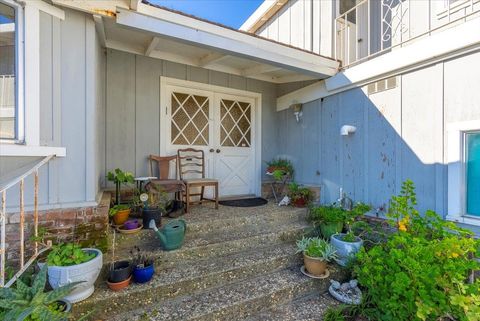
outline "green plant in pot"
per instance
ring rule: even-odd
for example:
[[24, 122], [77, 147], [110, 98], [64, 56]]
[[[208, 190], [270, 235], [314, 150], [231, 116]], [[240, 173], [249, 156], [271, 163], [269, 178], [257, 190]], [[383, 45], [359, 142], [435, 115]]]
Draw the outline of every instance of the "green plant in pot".
[[121, 186], [124, 185], [129, 184], [133, 184], [134, 182], [134, 178], [133, 174], [129, 172], [125, 172], [118, 168], [116, 168], [113, 172], [109, 171], [106, 176], [107, 180], [112, 182], [114, 183], [116, 188], [115, 197], [115, 204], [118, 204], [117, 205], [121, 203]]
[[169, 197], [162, 186], [149, 182], [145, 187], [145, 192], [141, 193], [138, 189], [135, 193], [134, 202], [134, 206], [140, 207], [142, 211], [143, 228], [148, 229], [151, 220], [154, 220], [157, 225], [161, 225], [161, 219], [162, 213], [165, 213], [166, 209], [170, 202]]
[[320, 229], [321, 233], [325, 239], [329, 239], [334, 234], [342, 232], [344, 226], [346, 210], [336, 206], [328, 205], [330, 206], [312, 206], [309, 211], [308, 218], [314, 225]]
[[303, 252], [304, 265], [307, 273], [316, 277], [325, 276], [327, 267], [327, 263], [337, 258], [336, 250], [333, 246], [326, 241], [322, 239], [317, 237], [309, 238], [304, 237], [297, 241], [297, 253]]
[[30, 285], [23, 282], [22, 279], [17, 279], [15, 288], [0, 288], [0, 320], [49, 321], [67, 321], [70, 312], [71, 304], [66, 300], [61, 299], [69, 294], [80, 282], [71, 283], [48, 292], [44, 292], [47, 276], [47, 267], [45, 264], [35, 277]]
[[130, 206], [123, 204], [117, 204], [119, 205], [115, 205], [109, 209], [109, 216], [113, 221], [115, 225], [121, 225], [125, 223], [128, 219], [131, 212], [131, 210]]
[[288, 189], [288, 195], [290, 199], [292, 205], [296, 207], [304, 207], [310, 203], [313, 199], [313, 192], [307, 187], [302, 187], [297, 184], [298, 183], [293, 182], [289, 184]]
[[336, 249], [338, 256], [337, 263], [343, 266], [347, 265], [349, 261], [353, 259], [363, 245], [362, 235], [371, 231], [371, 229], [367, 223], [363, 221], [358, 221], [358, 218], [362, 216], [367, 212], [371, 210], [371, 206], [362, 203], [356, 203], [353, 207], [351, 211], [344, 211], [344, 220], [347, 232], [345, 233], [338, 233], [331, 235], [330, 239], [331, 243]]
[[48, 279], [52, 288], [56, 289], [73, 282], [82, 282], [65, 298], [73, 303], [81, 301], [89, 297], [94, 291], [94, 284], [98, 277], [102, 268], [103, 262], [103, 256], [100, 250], [92, 248], [82, 248], [78, 245], [73, 243], [62, 244], [54, 245], [47, 257], [46, 265], [48, 266]]
[[271, 175], [275, 180], [280, 181], [285, 180], [289, 178], [293, 178], [294, 172], [293, 164], [289, 160], [280, 158], [276, 159], [274, 159], [268, 162], [267, 163], [267, 168], [266, 173], [267, 175]]

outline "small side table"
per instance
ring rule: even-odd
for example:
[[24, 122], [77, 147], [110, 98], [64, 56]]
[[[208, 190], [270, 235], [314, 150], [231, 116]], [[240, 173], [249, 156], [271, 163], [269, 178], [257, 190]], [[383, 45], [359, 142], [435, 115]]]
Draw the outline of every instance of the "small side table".
[[151, 180], [157, 179], [157, 177], [156, 177], [150, 176], [152, 177], [135, 177], [134, 179], [136, 183], [136, 187], [141, 193], [143, 186], [143, 184]]
[[[290, 177], [289, 175], [285, 175], [281, 180], [274, 180], [270, 181], [270, 185], [272, 190], [272, 193], [274, 197], [276, 202], [279, 203], [281, 199], [283, 199], [284, 196], [284, 192], [286, 184], [290, 181]], [[278, 190], [279, 190], [280, 195], [277, 195], [276, 188], [276, 186], [279, 186]], [[273, 176], [273, 174], [267, 172], [266, 175], [271, 176]]]

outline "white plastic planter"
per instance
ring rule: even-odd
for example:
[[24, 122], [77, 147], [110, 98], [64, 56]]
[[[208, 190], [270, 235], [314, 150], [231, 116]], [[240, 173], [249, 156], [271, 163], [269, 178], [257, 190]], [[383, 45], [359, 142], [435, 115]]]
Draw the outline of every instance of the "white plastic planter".
[[72, 303], [76, 303], [86, 299], [94, 292], [94, 284], [100, 273], [103, 263], [103, 258], [102, 253], [100, 250], [92, 248], [85, 248], [81, 250], [95, 253], [96, 257], [89, 261], [81, 264], [69, 266], [48, 266], [48, 279], [51, 286], [54, 289], [70, 283], [83, 281], [83, 283], [77, 285], [71, 293], [64, 298]]
[[360, 237], [356, 237], [356, 242], [346, 242], [341, 239], [346, 235], [343, 233], [338, 233], [331, 236], [331, 243], [335, 248], [337, 252], [338, 258], [336, 261], [340, 266], [346, 266], [349, 260], [356, 255], [362, 246], [364, 241], [359, 238]]

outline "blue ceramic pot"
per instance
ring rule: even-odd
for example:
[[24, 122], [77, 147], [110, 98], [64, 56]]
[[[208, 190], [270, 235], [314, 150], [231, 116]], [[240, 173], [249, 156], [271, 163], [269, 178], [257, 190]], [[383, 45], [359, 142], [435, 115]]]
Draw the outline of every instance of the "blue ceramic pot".
[[135, 282], [140, 283], [145, 283], [149, 281], [150, 281], [153, 276], [154, 272], [154, 267], [155, 266], [152, 265], [145, 267], [142, 268], [140, 267], [134, 267], [133, 272], [133, 277]]

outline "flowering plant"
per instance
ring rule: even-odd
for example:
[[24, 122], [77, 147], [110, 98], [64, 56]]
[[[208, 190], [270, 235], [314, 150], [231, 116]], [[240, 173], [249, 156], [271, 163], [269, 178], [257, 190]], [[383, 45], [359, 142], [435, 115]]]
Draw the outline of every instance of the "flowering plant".
[[360, 284], [366, 288], [367, 294], [375, 308], [371, 310], [375, 320], [399, 320], [455, 320], [470, 321], [479, 320], [480, 310], [480, 280], [473, 282], [466, 282], [472, 271], [480, 269], [480, 264], [472, 258], [478, 250], [478, 242], [472, 237], [472, 233], [444, 220], [433, 211], [427, 211], [423, 216], [415, 209], [416, 199], [413, 182], [407, 181], [403, 184], [401, 194], [392, 198], [389, 211], [390, 224], [396, 229], [388, 238], [387, 242], [375, 246], [368, 250], [364, 248], [358, 254], [358, 264], [354, 269]]

